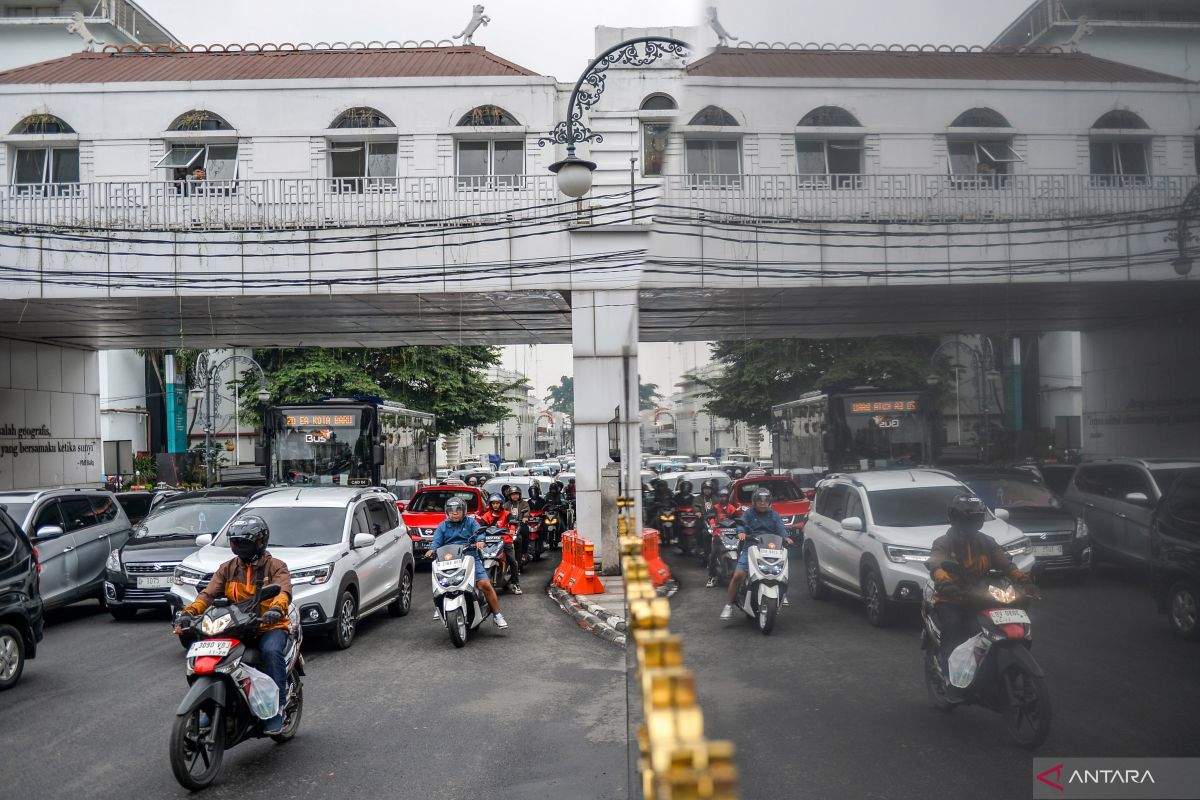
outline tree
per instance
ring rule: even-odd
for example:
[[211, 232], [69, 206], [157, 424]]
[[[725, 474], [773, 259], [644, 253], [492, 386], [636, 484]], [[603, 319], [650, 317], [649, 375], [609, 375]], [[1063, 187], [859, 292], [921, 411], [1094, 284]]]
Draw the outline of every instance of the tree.
[[930, 337], [880, 337], [876, 338], [818, 340], [799, 339], [730, 341], [714, 343], [711, 348], [713, 358], [722, 368], [714, 378], [691, 377], [707, 389], [706, 411], [717, 416], [761, 427], [770, 424], [770, 406], [797, 399], [803, 393], [816, 390], [837, 390], [862, 385], [897, 391], [925, 390], [930, 355], [937, 346], [937, 339]]
[[572, 376], [561, 376], [559, 384], [550, 387], [544, 399], [549, 410], [568, 415], [573, 414], [574, 394], [574, 384]]
[[644, 384], [639, 381], [639, 403], [640, 410], [646, 410], [655, 408], [658, 402], [663, 396], [659, 393], [657, 384]]

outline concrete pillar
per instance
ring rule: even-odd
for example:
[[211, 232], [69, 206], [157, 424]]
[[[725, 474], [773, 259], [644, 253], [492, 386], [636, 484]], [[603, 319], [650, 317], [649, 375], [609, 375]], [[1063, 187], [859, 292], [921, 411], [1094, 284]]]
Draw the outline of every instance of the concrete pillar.
[[[640, 456], [637, 347], [638, 339], [638, 294], [636, 290], [574, 291], [571, 297], [572, 315], [574, 375], [574, 431], [576, 460], [577, 526], [581, 534], [595, 542], [597, 560], [604, 562], [610, 570], [619, 566], [619, 557], [613, 549], [606, 550], [602, 535], [602, 517], [601, 470], [611, 462], [609, 455], [609, 422], [617, 415], [620, 419], [620, 448], [625, 456], [622, 466], [626, 490], [638, 500], [635, 517], [640, 520]], [[603, 508], [606, 514], [615, 514], [615, 508]]]

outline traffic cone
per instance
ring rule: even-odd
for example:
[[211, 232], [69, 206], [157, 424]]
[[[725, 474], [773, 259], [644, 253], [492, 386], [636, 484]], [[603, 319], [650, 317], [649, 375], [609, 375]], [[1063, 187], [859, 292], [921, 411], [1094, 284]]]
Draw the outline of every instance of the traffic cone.
[[582, 536], [577, 533], [573, 537], [570, 552], [569, 568], [565, 580], [563, 588], [570, 592], [574, 593], [573, 586], [577, 584], [583, 577], [583, 568], [582, 545], [584, 540]]
[[570, 572], [571, 543], [575, 536], [575, 531], [565, 531], [562, 537], [560, 550], [561, 554], [561, 561], [554, 574], [552, 583], [560, 588], [565, 588], [567, 578]]
[[660, 586], [670, 579], [671, 575], [669, 568], [661, 557], [660, 552], [659, 532], [653, 529], [645, 528], [643, 532], [643, 555], [646, 560], [651, 580], [654, 586]]
[[574, 594], [599, 594], [605, 591], [602, 581], [596, 576], [594, 560], [594, 544], [591, 540], [580, 538], [576, 543], [579, 566], [578, 574], [571, 577], [567, 590]]

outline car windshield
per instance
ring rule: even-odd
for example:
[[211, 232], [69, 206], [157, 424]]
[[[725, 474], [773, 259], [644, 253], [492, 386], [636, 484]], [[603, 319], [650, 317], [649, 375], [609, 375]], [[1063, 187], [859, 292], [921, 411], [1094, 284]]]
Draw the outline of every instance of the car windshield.
[[449, 489], [436, 489], [419, 492], [405, 510], [413, 512], [443, 512], [446, 504], [452, 498], [462, 499], [466, 504], [469, 513], [475, 513], [478, 509], [478, 496], [475, 492]]
[[1162, 469], [1157, 469], [1151, 468], [1151, 474], [1158, 487], [1160, 494], [1165, 496], [1175, 479], [1184, 470], [1180, 468]]
[[[340, 507], [264, 507], [243, 509], [241, 516], [253, 515], [263, 518], [270, 530], [269, 547], [278, 548], [311, 547], [336, 544], [342, 542], [347, 509]], [[227, 545], [227, 532], [219, 538], [219, 543]]]
[[135, 531], [134, 538], [152, 538], [176, 535], [186, 535], [215, 534], [244, 503], [232, 499], [228, 502], [213, 502], [209, 501], [189, 503], [185, 502], [173, 503], [162, 506], [144, 520]]
[[31, 507], [32, 503], [25, 503], [13, 502], [0, 498], [0, 504], [5, 507], [10, 518], [14, 520], [18, 525], [22, 525], [26, 515]]
[[920, 486], [895, 489], [869, 491], [868, 496], [873, 520], [876, 525], [894, 527], [948, 526], [947, 509], [952, 499], [965, 491], [959, 486]]
[[801, 500], [805, 499], [800, 489], [790, 480], [778, 480], [761, 482], [749, 481], [742, 483], [737, 490], [736, 502], [743, 504], [750, 504], [754, 493], [758, 488], [763, 488], [770, 492], [774, 502], [781, 501]]
[[1044, 486], [1028, 481], [1000, 478], [984, 478], [966, 477], [964, 481], [984, 502], [990, 509], [1003, 508], [1037, 508], [1058, 507], [1058, 502], [1054, 495]]

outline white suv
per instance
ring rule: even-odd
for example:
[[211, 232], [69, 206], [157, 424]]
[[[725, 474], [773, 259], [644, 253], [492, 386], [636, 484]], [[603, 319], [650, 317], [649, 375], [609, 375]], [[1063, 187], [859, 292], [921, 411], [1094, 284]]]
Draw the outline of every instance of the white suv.
[[190, 604], [222, 563], [233, 557], [226, 537], [230, 525], [242, 516], [261, 516], [270, 528], [269, 552], [288, 565], [293, 587], [292, 603], [298, 610], [305, 633], [327, 634], [339, 650], [351, 646], [359, 619], [386, 606], [392, 616], [406, 616], [411, 605], [415, 563], [411, 541], [397, 511], [393, 497], [383, 488], [324, 487], [281, 490], [260, 496], [243, 506], [214, 538], [206, 535], [196, 538], [200, 549], [185, 559], [175, 570], [172, 593]]
[[[831, 475], [818, 484], [815, 500], [805, 527], [803, 553], [808, 591], [813, 599], [825, 599], [833, 589], [863, 599], [869, 623], [879, 627], [888, 624], [898, 605], [919, 603], [929, 575], [926, 567], [934, 540], [948, 532], [946, 509], [954, 496], [973, 492], [953, 477], [936, 470], [914, 469]], [[1007, 513], [999, 510], [984, 523], [983, 532], [995, 539], [1025, 572], [1035, 564], [1028, 538], [1005, 522]]]

